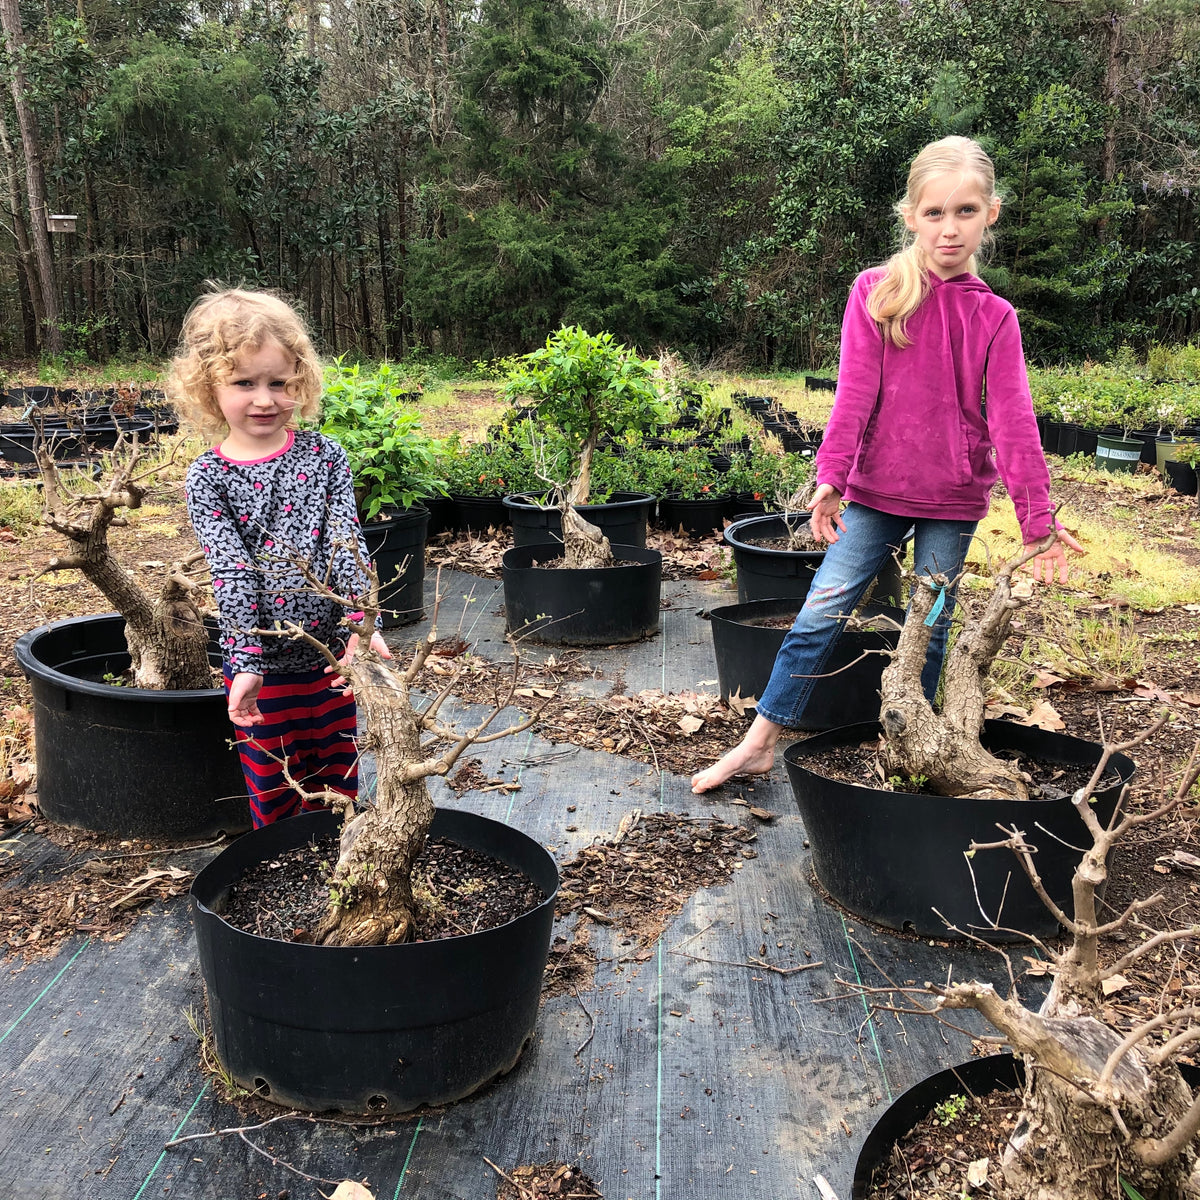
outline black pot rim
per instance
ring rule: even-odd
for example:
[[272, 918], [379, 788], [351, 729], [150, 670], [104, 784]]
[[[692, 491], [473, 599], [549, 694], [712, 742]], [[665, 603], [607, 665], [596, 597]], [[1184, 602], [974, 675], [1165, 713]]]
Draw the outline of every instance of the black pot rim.
[[[596, 503], [590, 503], [573, 506], [581, 512], [599, 508], [610, 509], [633, 508], [654, 502], [655, 498], [652, 494], [639, 492], [613, 492], [613, 496], [622, 498]], [[505, 506], [512, 509], [542, 511], [556, 509], [557, 506], [544, 504], [537, 500], [535, 495], [530, 493], [509, 493], [502, 498]]]
[[1006, 1087], [1018, 1088], [1023, 1086], [1025, 1075], [1024, 1060], [1008, 1052], [968, 1060], [964, 1063], [949, 1067], [925, 1077], [896, 1097], [873, 1124], [859, 1150], [851, 1186], [851, 1200], [863, 1200], [867, 1197], [875, 1168], [883, 1162], [891, 1147], [908, 1134], [937, 1104], [955, 1094], [968, 1091], [975, 1095], [986, 1095]]
[[362, 523], [364, 529], [377, 527], [392, 528], [418, 522], [424, 516], [430, 512], [423, 501], [418, 501], [405, 508], [398, 506], [387, 506], [380, 510], [376, 516]]
[[[626, 561], [603, 567], [591, 568], [551, 568], [558, 573], [569, 577], [590, 574], [600, 571], [640, 570], [646, 567], [661, 564], [662, 556], [661, 551], [613, 543], [612, 548], [615, 557]], [[561, 543], [541, 543], [519, 547], [511, 547], [502, 555], [502, 569], [506, 571], [531, 571], [541, 569], [541, 563], [536, 561], [525, 562], [520, 560], [533, 557], [534, 552], [540, 560], [562, 558], [563, 550]]]
[[[775, 512], [741, 518], [726, 528], [723, 535], [725, 541], [736, 550], [743, 550], [768, 556], [790, 559], [810, 559], [823, 558], [825, 550], [790, 551], [761, 546], [750, 541], [749, 537], [755, 536], [756, 527], [783, 523], [786, 517], [793, 518], [799, 525], [808, 524], [812, 513], [793, 513]], [[769, 536], [761, 533], [757, 536]]]
[[[502, 924], [488, 929], [447, 938], [391, 945], [342, 947], [308, 944], [267, 937], [232, 925], [200, 898], [201, 894], [220, 892], [220, 886], [212, 883], [213, 876], [223, 873], [216, 866], [224, 851], [198, 872], [189, 890], [189, 895], [194, 905], [207, 917], [217, 921], [234, 935], [262, 942], [285, 944], [304, 957], [339, 954], [347, 957], [395, 955], [398, 951], [416, 960], [435, 953], [447, 943], [461, 944], [465, 938], [481, 939], [492, 933], [504, 930], [517, 922], [525, 921], [548, 906], [553, 909], [561, 883], [561, 874], [554, 858], [535, 838], [514, 826], [467, 810], [445, 808], [445, 812], [484, 826], [499, 826], [528, 840], [540, 853], [556, 881], [554, 887], [540, 903]], [[322, 835], [325, 826], [337, 821], [337, 814], [330, 810], [301, 813], [287, 819], [289, 830], [298, 833], [310, 826], [308, 834], [297, 839], [300, 844]], [[241, 846], [243, 855], [253, 844], [253, 838], [262, 830], [252, 830], [242, 836], [226, 850]], [[305, 826], [290, 824], [297, 821], [307, 822]]]
[[[792, 743], [785, 748], [784, 759], [793, 766], [814, 775], [818, 774], [803, 763], [806, 754], [833, 746], [868, 740], [880, 734], [879, 722], [867, 722], [860, 725], [841, 726]], [[949, 805], [1016, 805], [1027, 810], [1030, 805], [1062, 805], [1062, 798], [1042, 798], [1026, 800], [974, 800], [930, 794], [891, 791], [862, 784], [845, 783], [846, 787], [856, 787], [879, 794], [882, 803], [887, 803], [890, 796], [907, 806], [928, 806], [934, 810]], [[1122, 785], [1131, 781], [1137, 765], [1125, 755], [1117, 754], [1110, 761], [1110, 769], [1116, 773]], [[1016, 723], [989, 719], [984, 721], [983, 736], [985, 743], [990, 730]], [[1054, 731], [1054, 736], [1068, 742], [1091, 746], [1099, 745], [1072, 735]]]
[[224, 688], [177, 690], [161, 690], [129, 687], [93, 682], [65, 673], [37, 658], [36, 648], [41, 638], [69, 627], [104, 622], [125, 624], [125, 619], [118, 612], [68, 618], [35, 628], [22, 635], [14, 645], [14, 656], [25, 675], [73, 692], [119, 701], [150, 703], [208, 703], [215, 697], [224, 697]]

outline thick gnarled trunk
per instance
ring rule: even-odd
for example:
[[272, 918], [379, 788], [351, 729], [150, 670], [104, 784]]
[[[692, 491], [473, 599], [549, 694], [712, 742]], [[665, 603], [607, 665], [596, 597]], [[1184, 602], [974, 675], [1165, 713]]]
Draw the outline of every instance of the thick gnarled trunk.
[[947, 658], [942, 713], [935, 713], [919, 685], [932, 629], [926, 624], [938, 596], [952, 582], [942, 575], [916, 579], [911, 607], [892, 660], [882, 675], [880, 721], [886, 738], [879, 755], [885, 774], [926, 780], [926, 785], [939, 794], [969, 798], [1028, 799], [1028, 776], [987, 752], [980, 744], [988, 671], [1008, 635], [1013, 613], [1025, 600], [1012, 592], [1011, 564], [1001, 572], [983, 616], [968, 621]]
[[136, 444], [114, 471], [112, 479], [94, 495], [69, 496], [50, 453], [41, 445], [36, 454], [43, 483], [46, 524], [70, 541], [72, 553], [52, 559], [45, 571], [77, 569], [101, 592], [126, 622], [126, 640], [131, 659], [131, 685], [156, 690], [199, 690], [213, 687], [213, 674], [208, 655], [209, 638], [195, 597], [196, 585], [186, 576], [186, 568], [203, 557], [198, 553], [174, 567], [157, 599], [152, 601], [116, 559], [108, 543], [108, 532], [123, 510], [140, 508], [145, 491], [132, 476], [138, 456]]
[[411, 875], [413, 865], [423, 846], [435, 812], [424, 774], [413, 776], [412, 765], [421, 762], [420, 734], [424, 727], [421, 715], [413, 708], [405, 678], [368, 654], [351, 664], [352, 684], [367, 729], [361, 747], [374, 753], [378, 780], [374, 805], [347, 820], [342, 830], [339, 859], [331, 882], [331, 905], [314, 939], [321, 944], [344, 946], [394, 944], [411, 940], [414, 920]]
[[611, 565], [614, 560], [610, 542], [600, 529], [581, 516], [575, 506], [587, 503], [590, 493], [591, 464], [595, 448], [595, 440], [588, 440], [584, 445], [577, 474], [559, 505], [561, 517], [564, 550], [563, 559], [564, 566], [575, 569], [601, 568]]

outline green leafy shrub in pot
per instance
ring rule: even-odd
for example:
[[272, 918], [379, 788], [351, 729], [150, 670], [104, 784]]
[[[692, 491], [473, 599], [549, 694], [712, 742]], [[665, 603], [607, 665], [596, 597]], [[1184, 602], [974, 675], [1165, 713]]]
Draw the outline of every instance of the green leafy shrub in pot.
[[618, 437], [629, 431], [654, 430], [664, 423], [667, 414], [654, 377], [655, 361], [640, 359], [606, 333], [591, 335], [578, 326], [568, 326], [551, 335], [544, 346], [522, 357], [511, 367], [505, 387], [506, 397], [511, 404], [527, 399], [536, 409], [539, 426], [557, 429], [564, 437], [570, 452], [569, 479], [565, 472], [555, 481], [567, 488], [567, 500], [573, 505], [589, 503], [592, 460], [602, 436]]
[[339, 357], [326, 370], [320, 431], [336, 439], [347, 451], [362, 519], [371, 520], [387, 507], [408, 508], [423, 498], [444, 492], [444, 484], [436, 470], [437, 441], [423, 432], [420, 415], [400, 398], [404, 393], [394, 372], [384, 363], [373, 373], [364, 373], [358, 364], [348, 365]]
[[544, 467], [542, 456], [555, 454], [553, 446], [537, 445], [518, 428], [506, 436], [465, 446], [457, 434], [446, 440], [437, 464], [446, 481], [446, 492], [456, 495], [490, 497], [499, 497], [507, 494], [545, 491], [546, 485], [540, 473]]
[[812, 475], [814, 467], [812, 458], [785, 452], [775, 452], [757, 444], [747, 451], [739, 451], [733, 455], [730, 468], [724, 475], [724, 484], [727, 490], [735, 494], [749, 494], [758, 499], [773, 501], [778, 497], [793, 495], [806, 485]]
[[728, 492], [725, 474], [716, 470], [707, 451], [698, 447], [692, 447], [678, 452], [663, 451], [667, 458], [666, 469], [662, 476], [662, 491], [655, 494], [690, 500], [719, 496]]

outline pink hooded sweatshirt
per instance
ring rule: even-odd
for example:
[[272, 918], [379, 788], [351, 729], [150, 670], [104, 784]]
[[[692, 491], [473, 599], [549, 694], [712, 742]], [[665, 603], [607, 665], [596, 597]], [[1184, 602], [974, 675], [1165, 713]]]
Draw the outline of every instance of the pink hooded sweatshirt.
[[1053, 523], [1048, 474], [1035, 421], [1015, 309], [971, 273], [945, 281], [929, 273], [930, 293], [906, 324], [911, 344], [902, 350], [885, 341], [865, 305], [871, 289], [882, 277], [882, 268], [863, 272], [853, 285], [844, 316], [838, 384], [832, 413], [817, 459], [817, 483], [832, 485], [844, 498], [893, 515], [976, 521], [987, 513], [991, 488], [999, 474], [1012, 498], [1025, 545], [1048, 535]]

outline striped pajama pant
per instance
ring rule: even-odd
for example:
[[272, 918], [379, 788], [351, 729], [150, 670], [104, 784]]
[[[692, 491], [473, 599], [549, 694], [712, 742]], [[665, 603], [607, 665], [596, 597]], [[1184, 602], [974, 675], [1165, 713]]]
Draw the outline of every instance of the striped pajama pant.
[[[253, 824], [255, 829], [300, 812], [324, 809], [324, 803], [303, 800], [285, 777], [284, 762], [293, 779], [308, 791], [330, 790], [350, 797], [357, 794], [356, 704], [352, 695], [343, 695], [331, 688], [331, 676], [318, 669], [307, 673], [265, 675], [257, 703], [265, 723], [251, 727], [235, 727], [237, 747], [249, 797]], [[225, 689], [227, 695], [232, 678], [225, 667]]]

